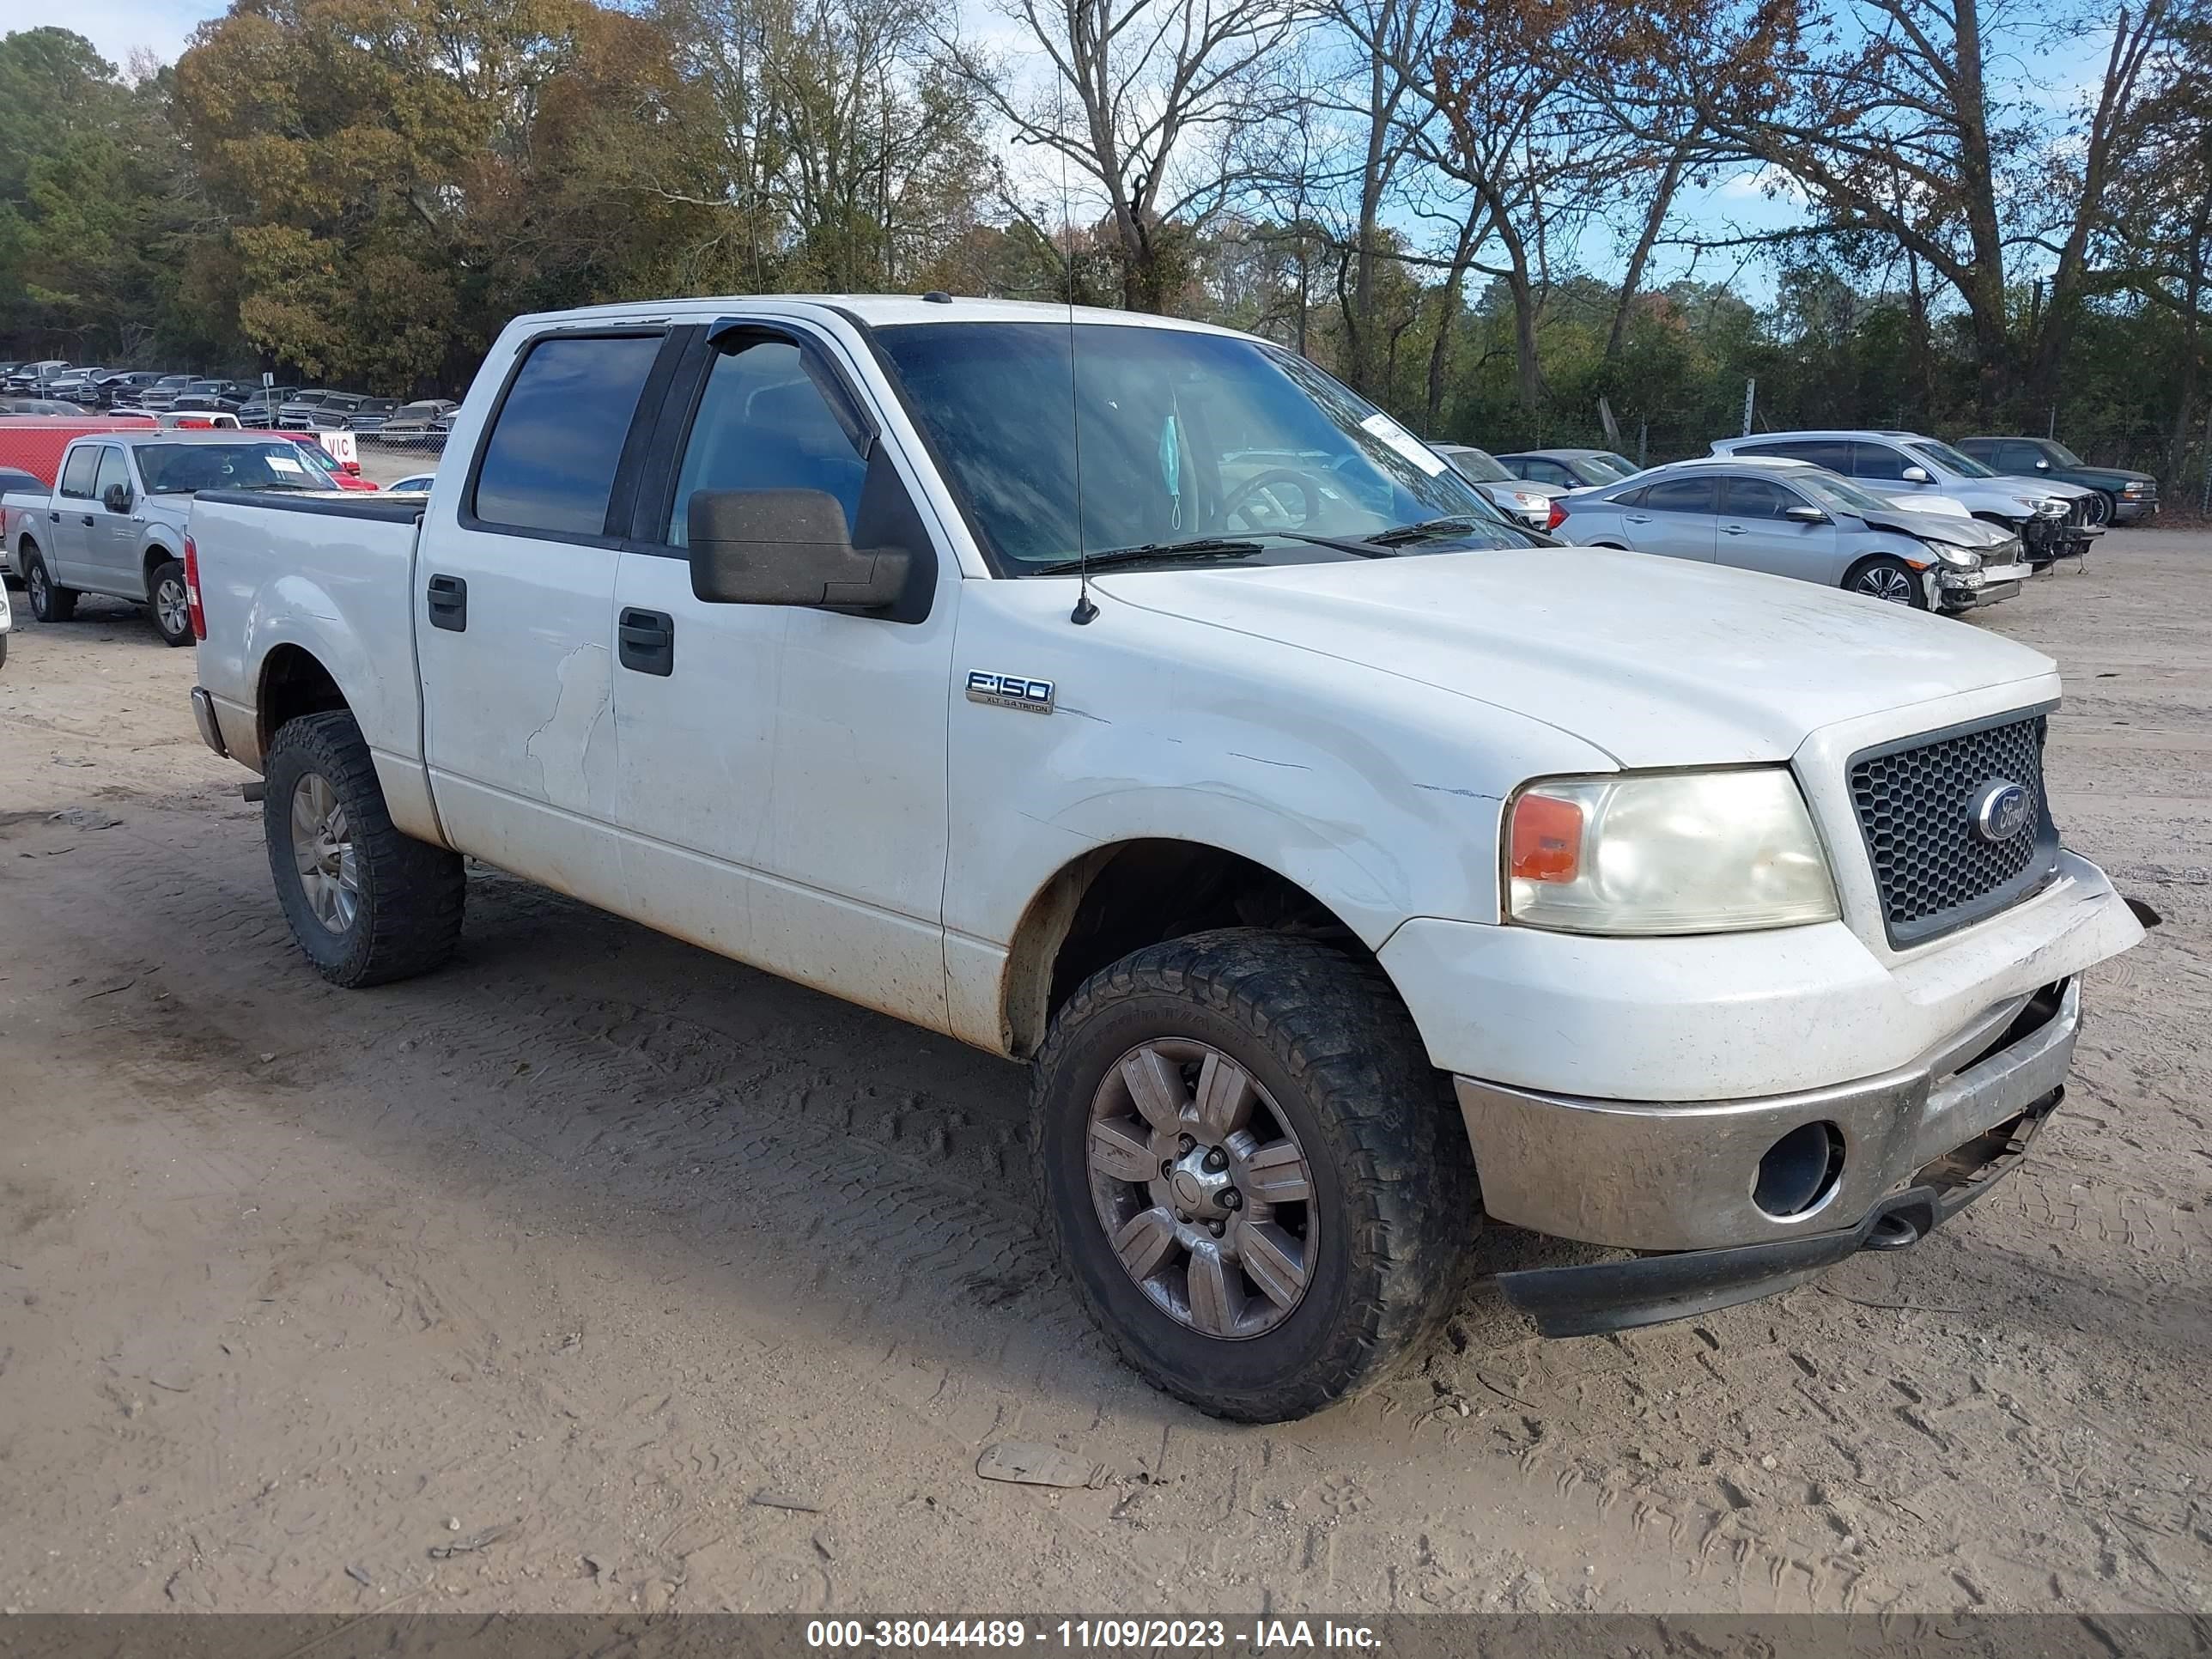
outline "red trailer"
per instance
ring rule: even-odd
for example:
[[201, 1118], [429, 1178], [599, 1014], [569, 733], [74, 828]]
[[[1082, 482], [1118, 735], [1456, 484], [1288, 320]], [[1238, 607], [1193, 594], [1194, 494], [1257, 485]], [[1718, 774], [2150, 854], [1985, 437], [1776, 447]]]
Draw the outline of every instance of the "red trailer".
[[0, 416], [0, 466], [13, 467], [33, 474], [50, 489], [56, 483], [62, 453], [70, 441], [77, 437], [109, 431], [155, 429], [158, 423], [149, 416]]

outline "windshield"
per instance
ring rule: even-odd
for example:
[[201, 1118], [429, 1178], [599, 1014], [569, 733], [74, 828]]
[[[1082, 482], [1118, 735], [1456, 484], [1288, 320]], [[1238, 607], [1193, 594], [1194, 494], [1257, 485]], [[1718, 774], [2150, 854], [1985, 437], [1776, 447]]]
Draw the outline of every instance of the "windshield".
[[1639, 469], [1624, 457], [1610, 452], [1593, 452], [1577, 458], [1578, 469], [1595, 477], [1601, 482], [1613, 482], [1633, 476]]
[[1452, 447], [1446, 456], [1452, 466], [1463, 476], [1477, 483], [1519, 482], [1487, 453], [1471, 447]]
[[322, 478], [301, 460], [297, 446], [283, 441], [233, 444], [158, 444], [138, 447], [136, 453], [149, 494], [178, 494], [218, 489], [320, 488]]
[[1888, 513], [1895, 510], [1894, 504], [1884, 501], [1841, 476], [1820, 468], [1790, 469], [1783, 476], [1790, 484], [1804, 491], [1823, 505], [1859, 514], [1872, 512]]
[[[1454, 544], [1518, 548], [1528, 544], [1492, 514], [1479, 491], [1399, 425], [1304, 360], [1243, 338], [1142, 325], [979, 322], [890, 325], [876, 336], [902, 382], [908, 406], [957, 484], [978, 536], [1013, 574], [1092, 554], [1202, 538], [1313, 535], [1358, 539], [1401, 526], [1464, 514], [1474, 521]], [[1071, 344], [1079, 371], [1070, 386]]]
[[1935, 462], [1941, 469], [1955, 476], [1969, 477], [1990, 477], [1996, 476], [1993, 470], [1948, 445], [1936, 441], [1920, 440], [1912, 441], [1910, 447], [1921, 455]]

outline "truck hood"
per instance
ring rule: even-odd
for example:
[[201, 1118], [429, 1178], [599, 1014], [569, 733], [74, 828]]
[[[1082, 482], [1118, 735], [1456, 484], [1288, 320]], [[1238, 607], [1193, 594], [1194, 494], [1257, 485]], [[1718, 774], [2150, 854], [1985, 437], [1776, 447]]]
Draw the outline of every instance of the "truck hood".
[[[1562, 547], [1269, 567], [1118, 572], [1092, 579], [1095, 589], [1133, 607], [1280, 643], [1367, 676], [1384, 676], [1509, 710], [1574, 735], [1631, 767], [1786, 761], [1814, 731], [1838, 721], [2051, 674], [2054, 665], [2039, 653], [1952, 620], [1786, 579], [1607, 550]], [[1328, 684], [1319, 668], [1304, 679], [1306, 696]], [[1927, 714], [1929, 728], [1944, 723], [1940, 705]]]

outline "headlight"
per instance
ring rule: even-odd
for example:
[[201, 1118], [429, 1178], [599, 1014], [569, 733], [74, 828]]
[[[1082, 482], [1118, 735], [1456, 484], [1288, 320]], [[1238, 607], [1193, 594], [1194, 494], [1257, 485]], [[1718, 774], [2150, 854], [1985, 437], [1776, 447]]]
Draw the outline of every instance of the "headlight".
[[1929, 543], [1930, 550], [1945, 564], [1955, 568], [1972, 569], [1979, 568], [1982, 562], [1982, 556], [1975, 550], [1945, 544]]
[[1839, 912], [1827, 864], [1799, 789], [1785, 767], [1693, 773], [1662, 773], [1547, 780], [1524, 787], [1507, 808], [1507, 914], [1513, 922], [1569, 932], [1616, 935], [1687, 934], [1774, 927], [1834, 920]]
[[2124, 484], [2121, 493], [2127, 495], [2140, 495], [2147, 493], [2148, 487], [2142, 481], [2132, 481]]

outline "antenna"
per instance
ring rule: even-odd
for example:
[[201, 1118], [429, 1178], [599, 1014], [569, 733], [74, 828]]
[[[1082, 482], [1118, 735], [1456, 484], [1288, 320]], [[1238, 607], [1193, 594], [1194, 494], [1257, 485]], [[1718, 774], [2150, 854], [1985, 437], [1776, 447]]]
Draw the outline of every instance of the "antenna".
[[[1074, 626], [1087, 626], [1101, 613], [1089, 594], [1083, 494], [1079, 414], [1079, 389], [1077, 380], [1077, 343], [1074, 289], [1075, 281], [1074, 253], [1066, 154], [1064, 149], [1060, 155], [1065, 276], [1071, 399], [1071, 441], [1073, 461], [1074, 507], [1079, 568], [1079, 598], [1068, 618]], [[1056, 88], [1056, 102], [1061, 103], [1061, 124], [1064, 128], [1065, 83]]]

